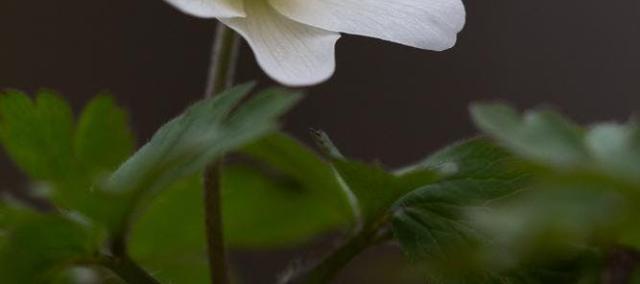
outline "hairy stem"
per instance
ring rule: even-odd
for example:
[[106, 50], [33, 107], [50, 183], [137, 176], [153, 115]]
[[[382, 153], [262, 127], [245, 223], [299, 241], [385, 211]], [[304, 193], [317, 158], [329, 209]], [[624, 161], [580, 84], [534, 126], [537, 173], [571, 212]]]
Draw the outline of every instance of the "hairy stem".
[[[207, 166], [204, 173], [204, 209], [208, 259], [210, 268], [211, 282], [215, 284], [228, 284], [229, 280], [225, 246], [224, 242], [221, 191], [221, 187], [220, 183], [223, 157]], [[238, 34], [219, 22], [213, 46], [212, 53], [212, 59], [209, 71], [209, 76], [205, 93], [205, 97], [211, 97], [232, 85], [239, 42]]]

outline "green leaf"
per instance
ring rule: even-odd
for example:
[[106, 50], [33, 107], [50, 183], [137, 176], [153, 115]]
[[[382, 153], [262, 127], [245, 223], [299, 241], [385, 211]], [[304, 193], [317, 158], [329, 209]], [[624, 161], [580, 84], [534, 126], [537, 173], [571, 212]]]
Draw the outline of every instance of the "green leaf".
[[0, 283], [47, 283], [59, 273], [77, 261], [90, 258], [97, 249], [100, 239], [93, 228], [88, 225], [69, 218], [53, 214], [42, 214], [19, 208], [5, 206], [0, 209], [0, 215], [11, 219], [10, 223], [1, 225], [2, 235], [0, 245]]
[[117, 231], [125, 230], [130, 216], [134, 215], [148, 197], [155, 194], [181, 178], [198, 172], [208, 164], [226, 152], [236, 149], [269, 133], [277, 127], [277, 118], [292, 106], [301, 96], [279, 89], [271, 89], [261, 92], [245, 103], [237, 105], [250, 91], [252, 85], [242, 85], [231, 89], [214, 98], [204, 100], [192, 106], [183, 114], [165, 125], [153, 136], [151, 140], [117, 170], [102, 188], [103, 191], [116, 196], [122, 201], [117, 208], [112, 208], [106, 222]]
[[[283, 134], [273, 134], [242, 148], [237, 155], [228, 158], [223, 173], [223, 210], [226, 240], [231, 247], [254, 248], [270, 248], [296, 245], [320, 234], [343, 227], [351, 220], [352, 214], [344, 193], [335, 178], [330, 165], [293, 139]], [[171, 283], [205, 283], [208, 279], [206, 264], [202, 194], [202, 187], [199, 174], [181, 180], [154, 199], [133, 227], [130, 244], [133, 256], [151, 271], [158, 271], [154, 276]]]
[[605, 253], [610, 246], [619, 246], [640, 248], [640, 231], [635, 224], [639, 212], [636, 205], [640, 200], [640, 129], [635, 122], [625, 124], [611, 123], [602, 123], [586, 128], [581, 128], [556, 114], [547, 112], [531, 111], [522, 116], [506, 106], [497, 105], [479, 105], [472, 109], [477, 125], [484, 131], [528, 163], [535, 165], [536, 181], [529, 190], [493, 205], [491, 210], [472, 211], [471, 217], [477, 229], [481, 229], [494, 243], [493, 250], [500, 247], [505, 253], [499, 256], [491, 255], [487, 258], [506, 262], [512, 266], [520, 264], [525, 265], [532, 259], [554, 259], [573, 252], [578, 248]]
[[596, 165], [595, 167], [609, 175], [633, 182], [640, 185], [640, 128], [636, 123], [632, 123], [625, 125], [610, 123], [604, 123], [595, 125], [591, 128], [585, 138], [587, 146]]
[[339, 184], [330, 165], [321, 159], [312, 151], [286, 135], [276, 134], [267, 137], [242, 149], [240, 153], [246, 160], [227, 166], [224, 172], [223, 183], [224, 214], [226, 222], [225, 231], [231, 245], [246, 247], [292, 246], [318, 235], [338, 228], [351, 222], [353, 215], [345, 193]]
[[[29, 174], [54, 186], [57, 203], [63, 207], [78, 210], [88, 217], [110, 228], [113, 235], [125, 234], [131, 217], [141, 213], [150, 196], [156, 194], [179, 179], [199, 173], [205, 165], [226, 152], [240, 147], [265, 135], [277, 127], [276, 119], [296, 102], [301, 96], [279, 89], [266, 90], [244, 103], [239, 103], [248, 93], [252, 86], [244, 85], [228, 91], [218, 97], [200, 102], [166, 125], [137, 153], [120, 167], [104, 184], [100, 182], [101, 176], [114, 168], [132, 147], [132, 136], [126, 127], [126, 114], [114, 106], [112, 101], [105, 97], [99, 97], [90, 103], [79, 119], [78, 128], [74, 127], [71, 113], [67, 105], [56, 97], [40, 95], [33, 104], [25, 94], [14, 93], [3, 96], [0, 102], [3, 142], [15, 159], [21, 159], [20, 166]], [[135, 242], [134, 250], [138, 255], [154, 256], [179, 252], [160, 249], [152, 253], [139, 243], [147, 242], [146, 247], [154, 247], [164, 241], [175, 244], [166, 248], [180, 248], [180, 253], [176, 259], [149, 257], [156, 263], [171, 263], [175, 270], [169, 270], [167, 279], [182, 279], [188, 282], [198, 275], [197, 270], [206, 273], [207, 269], [198, 269], [204, 257], [191, 262], [192, 258], [199, 258], [190, 245], [200, 248], [203, 244], [202, 221], [193, 227], [188, 229], [176, 239], [174, 230], [164, 235], [172, 238], [161, 239], [157, 234], [168, 227], [153, 227], [153, 222], [142, 223], [142, 232], [154, 232], [150, 235], [138, 234], [144, 238], [144, 242]], [[187, 178], [187, 185], [175, 184], [170, 201], [177, 200], [193, 201], [175, 211], [172, 204], [159, 203], [160, 225], [173, 220], [181, 225], [186, 224], [183, 213], [201, 218], [201, 187], [195, 182], [189, 183]], [[327, 217], [318, 226], [322, 230], [336, 227], [335, 218]], [[183, 198], [184, 193], [194, 189], [198, 191], [194, 199]], [[0, 214], [0, 224], [11, 223], [4, 214]], [[2, 238], [0, 243], [11, 243], [12, 239]], [[65, 116], [58, 114], [66, 109]], [[48, 153], [56, 154], [49, 158]]]
[[[528, 177], [519, 161], [500, 148], [484, 140], [475, 139], [446, 148], [432, 155], [422, 162], [393, 173], [389, 173], [377, 165], [369, 165], [336, 157], [333, 162], [335, 168], [341, 179], [353, 195], [366, 227], [380, 222], [391, 212], [395, 236], [401, 243], [406, 252], [416, 260], [429, 256], [446, 256], [444, 242], [461, 243], [476, 239], [479, 237], [466, 221], [464, 215], [466, 208], [482, 205], [492, 200], [511, 194], [525, 185]], [[324, 135], [322, 145], [332, 145]]]
[[462, 245], [468, 245], [482, 240], [482, 236], [467, 222], [465, 214], [467, 209], [484, 206], [494, 200], [510, 194], [524, 187], [529, 177], [522, 169], [518, 161], [497, 146], [480, 139], [476, 139], [451, 146], [431, 156], [421, 165], [441, 173], [442, 178], [433, 183], [427, 184], [404, 196], [394, 204], [393, 227], [395, 236], [400, 242], [405, 252], [413, 259], [422, 259], [430, 257], [446, 258], [448, 248]]
[[340, 177], [345, 184], [356, 199], [356, 207], [359, 216], [366, 223], [374, 222], [387, 213], [394, 202], [404, 195], [413, 190], [438, 179], [439, 175], [430, 169], [425, 169], [396, 175], [388, 172], [378, 165], [368, 165], [357, 161], [339, 160], [334, 160], [333, 164]]
[[471, 114], [476, 124], [481, 130], [495, 138], [507, 148], [517, 154], [537, 162], [553, 164], [557, 166], [574, 166], [579, 165], [589, 158], [584, 143], [584, 131], [578, 126], [554, 112], [548, 110], [527, 112], [522, 117], [513, 109], [503, 104], [476, 104], [471, 107]]
[[107, 208], [108, 197], [90, 189], [101, 177], [111, 171], [131, 153], [133, 142], [132, 134], [127, 125], [126, 114], [107, 97], [100, 96], [91, 101], [82, 114], [76, 128], [70, 107], [63, 99], [49, 92], [43, 91], [33, 101], [26, 95], [16, 91], [9, 91], [0, 96], [0, 139], [5, 149], [14, 162], [34, 181], [45, 183], [50, 190], [54, 201], [59, 207], [76, 210], [86, 214], [100, 208]]
[[355, 216], [360, 225], [375, 223], [387, 213], [392, 203], [403, 195], [420, 186], [437, 180], [439, 176], [435, 171], [414, 166], [409, 169], [391, 173], [378, 164], [370, 165], [362, 162], [346, 159], [324, 131], [314, 130], [313, 134], [317, 144], [326, 155], [330, 157], [337, 176], [338, 181], [345, 189]]
[[[414, 261], [425, 265], [430, 283], [498, 283], [506, 278], [499, 274], [494, 275], [489, 271], [475, 271], [475, 258], [457, 258], [461, 252], [488, 241], [467, 217], [468, 209], [483, 207], [499, 199], [521, 190], [528, 184], [530, 177], [525, 164], [501, 148], [483, 139], [473, 139], [446, 148], [432, 155], [423, 161], [392, 173], [377, 165], [370, 165], [345, 159], [339, 154], [333, 154], [333, 164], [341, 180], [353, 195], [362, 218], [364, 230], [371, 230], [377, 233], [390, 221], [394, 235], [408, 256]], [[320, 135], [321, 144], [327, 153], [340, 153], [325, 135]]]
[[41, 91], [33, 102], [26, 94], [16, 91], [8, 91], [0, 96], [0, 138], [5, 149], [13, 161], [32, 178], [38, 180], [54, 180], [70, 175], [69, 169], [74, 169], [72, 140], [73, 128], [73, 116], [70, 108], [61, 98], [49, 91]]
[[124, 110], [116, 106], [114, 100], [110, 97], [102, 95], [94, 98], [84, 109], [78, 120], [74, 141], [75, 149], [75, 156], [81, 165], [90, 172], [97, 174], [101, 174], [108, 173], [112, 171], [133, 152], [134, 146], [134, 138], [128, 126], [128, 115]]
[[[127, 114], [114, 106], [108, 97], [97, 97], [82, 113], [76, 130], [70, 111], [67, 111], [65, 131], [51, 131], [61, 124], [54, 114], [68, 107], [62, 100], [39, 96], [35, 104], [24, 94], [3, 95], [4, 102], [0, 105], [3, 121], [3, 142], [16, 149], [16, 158], [26, 160], [22, 164], [26, 172], [55, 186], [57, 197], [63, 196], [61, 204], [74, 209], [114, 230], [116, 234], [124, 233], [133, 214], [140, 214], [146, 199], [181, 178], [199, 173], [206, 164], [227, 151], [238, 148], [263, 136], [277, 127], [276, 118], [286, 111], [300, 96], [278, 89], [266, 90], [244, 104], [238, 104], [248, 93], [252, 86], [244, 85], [226, 92], [216, 98], [202, 101], [163, 127], [142, 149], [126, 162], [104, 183], [99, 182], [102, 175], [113, 169], [128, 153], [132, 146], [132, 136], [126, 127]], [[189, 282], [207, 278], [203, 246], [201, 187], [196, 176], [173, 186], [168, 202], [162, 198], [151, 206], [149, 216], [159, 215], [160, 220], [147, 221], [147, 215], [142, 216], [140, 228], [132, 237], [132, 251], [153, 269], [155, 264], [161, 267], [172, 266], [160, 278]], [[331, 211], [331, 217], [324, 217], [315, 228], [323, 231], [336, 227], [335, 211]], [[34, 147], [43, 154], [62, 153], [52, 159], [45, 155], [30, 155]], [[0, 214], [0, 224], [11, 223], [4, 214]], [[194, 223], [185, 222], [185, 216], [195, 216]], [[21, 143], [19, 139], [42, 142], [37, 144]], [[2, 238], [1, 244], [15, 242], [10, 238]], [[188, 201], [177, 207], [171, 201]], [[62, 145], [44, 143], [50, 139]], [[64, 167], [56, 165], [61, 161], [68, 161]], [[82, 240], [71, 238], [72, 243], [79, 244]], [[176, 235], [177, 228], [184, 228], [183, 233]], [[55, 166], [38, 167], [46, 162]], [[65, 256], [54, 261], [69, 261]], [[176, 223], [176, 227], [166, 227], [170, 222]], [[189, 198], [189, 190], [197, 194]], [[33, 259], [47, 257], [39, 255]], [[329, 208], [321, 207], [328, 213]], [[167, 230], [166, 234], [157, 234]]]
[[[573, 266], [572, 270], [554, 270], [558, 277], [572, 277], [582, 279], [583, 283], [599, 283], [599, 272], [605, 264], [608, 248], [629, 245], [620, 240], [632, 230], [637, 232], [637, 210], [634, 202], [621, 196], [618, 192], [605, 190], [603, 184], [589, 180], [570, 182], [544, 182], [535, 184], [529, 189], [494, 204], [489, 208], [471, 210], [467, 213], [475, 228], [492, 241], [468, 251], [462, 258], [468, 257], [470, 252], [483, 260], [477, 266], [502, 273], [517, 271], [533, 280], [531, 268], [542, 266], [547, 267], [561, 260]], [[563, 280], [558, 283], [576, 283], [576, 281]]]
[[209, 283], [209, 272], [205, 246], [204, 211], [202, 197], [203, 193], [200, 175], [194, 175], [182, 179], [172, 185], [160, 194], [152, 201], [138, 220], [134, 223], [129, 240], [129, 252], [135, 261], [139, 263], [148, 271], [153, 272], [154, 277], [158, 279], [163, 283]]
[[627, 124], [607, 123], [597, 124], [585, 130], [572, 122], [555, 113], [548, 111], [529, 111], [521, 116], [510, 107], [503, 105], [480, 104], [472, 107], [472, 113], [475, 121], [479, 128], [491, 136], [514, 153], [540, 166], [544, 169], [562, 174], [566, 174], [609, 177], [612, 181], [630, 182], [640, 186], [640, 128], [635, 121]]
[[635, 220], [630, 213], [637, 212], [632, 210], [633, 204], [615, 192], [602, 190], [602, 185], [589, 182], [577, 182], [572, 185], [566, 184], [562, 185], [550, 183], [539, 184], [531, 190], [521, 193], [493, 206], [492, 210], [482, 211], [471, 211], [473, 219], [478, 227], [488, 232], [505, 247], [509, 247], [509, 253], [522, 257], [534, 256], [540, 252], [552, 250], [557, 253], [563, 250], [572, 250], [571, 246], [588, 247], [595, 242], [604, 244], [617, 242], [616, 235], [628, 225], [632, 225]]
[[[540, 221], [540, 226], [553, 224], [565, 217], [577, 224], [584, 221], [592, 235], [598, 233], [612, 237], [622, 233], [603, 230], [590, 221], [588, 211], [598, 211], [589, 197], [592, 190], [607, 195], [619, 195], [621, 200], [640, 202], [640, 128], [633, 122], [627, 124], [607, 123], [597, 124], [585, 130], [556, 114], [534, 111], [526, 113], [522, 119], [514, 110], [502, 105], [477, 105], [472, 110], [479, 127], [518, 155], [532, 163], [537, 165], [539, 188], [544, 192], [551, 187], [559, 192], [569, 191], [577, 196], [571, 200], [556, 198], [566, 203], [565, 207], [558, 205], [562, 210], [550, 215], [541, 214], [535, 220], [546, 220], [546, 223]], [[633, 214], [628, 212], [611, 217], [610, 223], [625, 218], [625, 214]], [[584, 212], [574, 215], [569, 208], [583, 208]], [[542, 212], [550, 212], [550, 210], [527, 205], [533, 210], [538, 209]], [[628, 235], [637, 234], [636, 230], [626, 229]], [[528, 202], [519, 201], [522, 208]], [[607, 200], [603, 197], [592, 200]], [[605, 213], [612, 213], [616, 211], [609, 210]]]
[[[509, 238], [505, 231], [522, 237], [526, 240], [531, 240], [531, 230], [539, 225], [535, 223], [518, 224], [522, 215], [515, 212], [494, 211], [497, 205], [528, 189], [534, 180], [528, 165], [501, 148], [481, 139], [475, 139], [446, 148], [414, 167], [427, 167], [438, 171], [444, 176], [440, 180], [409, 193], [394, 205], [393, 230], [403, 249], [410, 258], [422, 264], [430, 283], [578, 283], [597, 283], [597, 276], [592, 273], [599, 257], [591, 252], [580, 249], [564, 250], [561, 254], [558, 250], [548, 249], [537, 258], [519, 259], [526, 248], [536, 251], [536, 246], [519, 246], [502, 241]], [[543, 201], [539, 200], [533, 202], [541, 212], [552, 218], [559, 213], [552, 204], [562, 207], [564, 199], [555, 198]], [[501, 220], [505, 221], [491, 223], [499, 231], [491, 232], [477, 222], [480, 216], [488, 216], [481, 219], [490, 221]], [[571, 218], [566, 218], [567, 223], [558, 223], [560, 228], [571, 228]], [[549, 237], [549, 231], [540, 231], [542, 235]], [[575, 210], [573, 217], [585, 212]], [[615, 211], [593, 206], [610, 213]], [[566, 196], [575, 198], [575, 193]]]
[[[497, 197], [512, 192], [518, 183], [525, 178], [521, 168], [511, 168], [504, 164], [508, 162], [516, 164], [514, 160], [504, 151], [484, 140], [475, 139], [464, 143], [454, 145], [436, 153], [423, 161], [392, 173], [385, 170], [379, 165], [369, 165], [359, 162], [347, 160], [340, 155], [333, 155], [333, 164], [340, 178], [352, 194], [359, 212], [366, 223], [376, 222], [393, 208], [400, 208], [416, 202], [427, 202], [432, 199], [434, 203], [443, 202], [469, 202], [477, 200], [484, 201], [491, 196]], [[325, 134], [319, 133], [318, 137], [329, 153], [340, 153]]]

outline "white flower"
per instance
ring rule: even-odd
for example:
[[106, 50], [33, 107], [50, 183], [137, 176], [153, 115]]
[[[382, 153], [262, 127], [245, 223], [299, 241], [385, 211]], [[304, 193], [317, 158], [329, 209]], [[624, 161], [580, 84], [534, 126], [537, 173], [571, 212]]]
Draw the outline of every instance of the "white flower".
[[259, 64], [266, 73], [279, 82], [292, 86], [312, 85], [326, 80], [333, 74], [335, 67], [334, 46], [341, 33], [353, 34], [377, 38], [423, 49], [440, 51], [452, 47], [455, 43], [457, 34], [463, 27], [465, 20], [465, 11], [461, 0], [165, 0], [182, 11], [195, 16], [206, 18], [216, 18], [243, 36], [251, 47]]

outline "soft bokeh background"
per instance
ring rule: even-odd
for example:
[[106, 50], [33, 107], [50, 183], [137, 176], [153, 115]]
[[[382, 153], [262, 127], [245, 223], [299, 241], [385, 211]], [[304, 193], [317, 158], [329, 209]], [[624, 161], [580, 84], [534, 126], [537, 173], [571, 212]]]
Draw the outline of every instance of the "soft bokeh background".
[[[475, 134], [466, 111], [470, 102], [497, 99], [511, 102], [522, 108], [548, 103], [582, 122], [626, 118], [640, 106], [640, 2], [633, 0], [599, 0], [529, 1], [496, 0], [492, 1], [466, 1], [468, 21], [456, 47], [444, 53], [424, 51], [376, 40], [351, 36], [342, 37], [337, 47], [337, 72], [331, 81], [307, 90], [309, 96], [287, 118], [286, 129], [307, 142], [307, 128], [326, 129], [345, 154], [365, 160], [379, 160], [390, 166], [397, 166], [417, 159], [445, 144]], [[0, 5], [0, 88], [15, 88], [30, 91], [45, 87], [59, 91], [78, 108], [99, 91], [108, 90], [132, 113], [131, 120], [140, 142], [144, 141], [162, 124], [202, 95], [215, 23], [186, 16], [159, 0], [45, 1], [1, 0]], [[382, 247], [356, 259], [340, 278], [342, 283], [391, 283], [381, 275], [403, 271], [402, 258], [394, 247]], [[248, 283], [270, 283], [296, 251], [281, 252], [238, 252], [233, 258], [239, 270], [246, 272]], [[263, 85], [272, 84], [258, 69], [248, 48], [243, 46], [239, 67], [238, 82], [258, 78]], [[19, 172], [2, 155], [0, 175], [3, 187], [19, 188], [22, 183]]]

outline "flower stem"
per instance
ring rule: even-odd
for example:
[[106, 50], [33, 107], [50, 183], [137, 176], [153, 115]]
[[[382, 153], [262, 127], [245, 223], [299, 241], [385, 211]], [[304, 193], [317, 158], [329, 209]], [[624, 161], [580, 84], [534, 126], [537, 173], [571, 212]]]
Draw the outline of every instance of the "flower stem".
[[[211, 282], [215, 284], [228, 284], [229, 280], [225, 247], [224, 242], [222, 210], [221, 189], [220, 182], [223, 159], [222, 156], [219, 160], [212, 163], [206, 167], [203, 177], [204, 181], [204, 210], [205, 228], [207, 244], [207, 251], [210, 269]], [[213, 45], [211, 61], [207, 85], [205, 93], [205, 97], [211, 97], [232, 85], [239, 44], [239, 38], [237, 34], [222, 23], [218, 23], [216, 35]]]
[[222, 23], [218, 23], [216, 34], [211, 53], [211, 60], [208, 77], [207, 85], [204, 97], [211, 97], [223, 90], [230, 87], [233, 83], [239, 46], [239, 35]]

